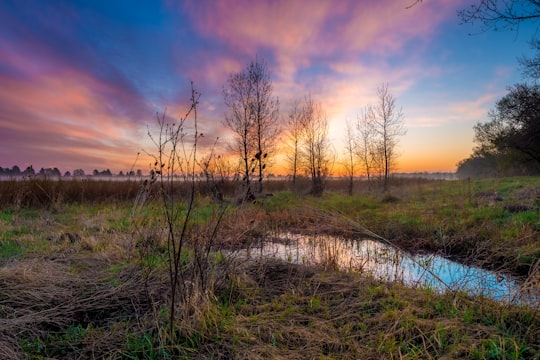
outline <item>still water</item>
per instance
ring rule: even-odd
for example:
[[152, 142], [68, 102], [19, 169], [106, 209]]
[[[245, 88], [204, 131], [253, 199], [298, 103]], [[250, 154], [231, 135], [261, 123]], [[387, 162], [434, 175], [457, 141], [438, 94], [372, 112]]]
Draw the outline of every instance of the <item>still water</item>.
[[507, 275], [503, 275], [478, 268], [467, 266], [436, 255], [412, 255], [381, 242], [367, 239], [352, 240], [329, 236], [308, 236], [286, 233], [273, 236], [269, 239], [255, 244], [243, 251], [243, 256], [254, 257], [275, 258], [297, 263], [309, 264], [347, 271], [353, 271], [368, 274], [378, 279], [388, 281], [399, 281], [410, 286], [419, 286], [434, 289], [438, 291], [465, 291], [471, 295], [487, 297], [506, 302], [526, 304], [535, 307], [540, 303], [540, 291], [525, 291], [520, 282]]

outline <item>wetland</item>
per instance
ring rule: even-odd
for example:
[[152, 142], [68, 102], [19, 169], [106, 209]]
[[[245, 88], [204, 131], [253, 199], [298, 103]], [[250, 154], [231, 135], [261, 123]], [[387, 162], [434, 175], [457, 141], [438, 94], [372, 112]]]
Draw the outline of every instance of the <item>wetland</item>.
[[171, 323], [170, 259], [167, 250], [167, 222], [158, 198], [149, 191], [146, 205], [139, 206], [141, 182], [51, 182], [32, 180], [0, 183], [0, 357], [7, 359], [32, 358], [107, 358], [112, 359], [215, 358], [333, 358], [352, 359], [409, 358], [536, 359], [540, 358], [538, 293], [540, 272], [540, 223], [536, 201], [540, 193], [540, 178], [504, 178], [500, 179], [445, 181], [408, 180], [395, 182], [387, 193], [358, 186], [355, 195], [347, 195], [338, 181], [329, 184], [327, 193], [319, 198], [302, 195], [285, 182], [267, 184], [273, 195], [240, 205], [233, 201], [218, 204], [201, 190], [184, 248], [178, 255], [183, 292], [190, 295], [175, 302], [175, 315]]

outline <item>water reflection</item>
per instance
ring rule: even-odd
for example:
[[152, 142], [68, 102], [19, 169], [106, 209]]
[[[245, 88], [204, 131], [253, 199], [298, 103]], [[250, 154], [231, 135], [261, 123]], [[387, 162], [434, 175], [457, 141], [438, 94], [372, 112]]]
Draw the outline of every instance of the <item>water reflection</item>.
[[410, 286], [419, 286], [432, 288], [439, 291], [449, 290], [454, 291], [465, 291], [472, 295], [483, 296], [507, 302], [526, 303], [532, 306], [537, 306], [540, 299], [539, 294], [522, 294], [520, 283], [510, 277], [480, 269], [460, 264], [436, 255], [411, 255], [377, 241], [365, 239], [361, 240], [348, 240], [337, 237], [325, 236], [311, 237], [287, 233], [274, 236], [270, 239], [254, 245], [249, 249], [245, 250], [245, 255], [249, 257], [273, 257], [297, 263], [311, 264], [343, 270], [347, 270], [370, 274], [379, 279], [389, 281], [400, 281]]

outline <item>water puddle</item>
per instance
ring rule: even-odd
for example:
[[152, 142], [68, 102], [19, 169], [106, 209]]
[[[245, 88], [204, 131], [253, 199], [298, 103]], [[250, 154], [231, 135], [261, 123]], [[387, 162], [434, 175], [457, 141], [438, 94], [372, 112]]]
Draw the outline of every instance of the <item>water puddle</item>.
[[371, 240], [349, 240], [337, 237], [327, 236], [319, 236], [311, 237], [287, 233], [277, 235], [268, 240], [255, 244], [251, 248], [243, 250], [243, 255], [249, 257], [275, 258], [297, 263], [316, 265], [347, 271], [354, 271], [371, 275], [378, 279], [388, 281], [400, 281], [410, 286], [418, 286], [433, 289], [439, 291], [464, 291], [472, 295], [483, 296], [506, 302], [517, 303], [524, 303], [534, 307], [538, 306], [540, 299], [540, 295], [538, 291], [534, 294], [526, 293], [519, 282], [511, 277], [495, 273], [478, 268], [466, 266], [436, 255], [412, 255], [380, 242]]

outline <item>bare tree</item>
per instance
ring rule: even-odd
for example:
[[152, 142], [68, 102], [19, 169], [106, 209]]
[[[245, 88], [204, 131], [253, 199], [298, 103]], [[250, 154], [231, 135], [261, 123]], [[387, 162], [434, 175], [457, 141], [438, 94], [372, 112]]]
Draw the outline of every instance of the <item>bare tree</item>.
[[251, 103], [253, 95], [253, 88], [250, 83], [246, 72], [240, 72], [229, 76], [227, 87], [223, 88], [223, 94], [225, 103], [229, 110], [228, 114], [226, 114], [224, 124], [236, 134], [236, 140], [233, 145], [233, 149], [238, 152], [241, 158], [243, 175], [244, 199], [249, 199], [252, 195], [250, 180], [250, 155], [253, 151], [253, 145], [251, 140], [251, 134], [253, 123], [253, 118], [251, 112], [252, 108]]
[[315, 196], [321, 196], [324, 190], [324, 181], [330, 170], [329, 148], [328, 135], [328, 122], [326, 116], [323, 112], [320, 104], [314, 102], [310, 95], [306, 97], [302, 105], [302, 139], [300, 147], [300, 152], [303, 166], [305, 170], [311, 178], [312, 186], [310, 193]]
[[344, 164], [345, 171], [348, 179], [348, 194], [351, 195], [353, 194], [354, 186], [354, 178], [356, 170], [356, 153], [355, 136], [353, 124], [348, 120], [346, 122], [345, 151], [346, 158]]
[[278, 112], [278, 101], [272, 97], [272, 88], [268, 70], [264, 61], [254, 60], [243, 71], [230, 75], [227, 85], [223, 91], [225, 103], [229, 110], [225, 118], [225, 125], [235, 133], [236, 139], [233, 147], [240, 155], [243, 174], [243, 183], [245, 187], [244, 200], [253, 197], [251, 186], [251, 174], [258, 170], [258, 191], [262, 193], [262, 180], [269, 152], [273, 150], [279, 129], [277, 120]]
[[[171, 121], [165, 113], [157, 116], [159, 130], [154, 134], [148, 129], [148, 135], [155, 146], [155, 152], [148, 153], [154, 160], [153, 168], [150, 173], [151, 177], [143, 182], [132, 211], [136, 231], [141, 240], [137, 247], [145, 259], [149, 254], [164, 255], [168, 266], [169, 284], [170, 288], [167, 293], [169, 298], [168, 324], [169, 330], [168, 340], [172, 344], [176, 343], [178, 335], [185, 336], [189, 335], [189, 325], [178, 329], [177, 324], [191, 322], [194, 309], [210, 301], [215, 281], [215, 275], [212, 270], [212, 251], [217, 250], [218, 229], [225, 213], [226, 205], [222, 204], [210, 218], [209, 227], [200, 224], [202, 204], [196, 188], [200, 166], [198, 145], [202, 135], [198, 130], [197, 117], [197, 110], [200, 94], [194, 88], [192, 83], [190, 105], [185, 115], [176, 121]], [[146, 211], [142, 211], [144, 206], [152, 206], [152, 213], [155, 212], [153, 197], [155, 193], [159, 198], [159, 212], [162, 216], [156, 229], [152, 230], [151, 222], [144, 219]], [[153, 271], [154, 263], [148, 262], [147, 277]], [[178, 186], [177, 178], [183, 179], [182, 186]], [[189, 132], [190, 120], [192, 120], [192, 133]], [[152, 191], [155, 186], [157, 191]]]
[[373, 107], [374, 112], [373, 123], [378, 144], [376, 152], [381, 163], [381, 170], [382, 174], [384, 191], [388, 191], [388, 182], [390, 173], [395, 164], [396, 156], [397, 158], [396, 149], [398, 141], [398, 137], [406, 134], [406, 130], [404, 126], [404, 116], [401, 108], [396, 108], [395, 98], [389, 93], [388, 84], [383, 84], [377, 90], [377, 95], [378, 103]]
[[299, 166], [300, 156], [300, 146], [302, 138], [302, 112], [300, 102], [299, 100], [294, 100], [288, 113], [286, 132], [288, 142], [287, 145], [288, 147], [286, 156], [286, 160], [289, 164], [289, 168], [292, 172], [292, 182], [293, 188], [296, 184], [296, 180]]
[[480, 22], [486, 30], [518, 30], [522, 22], [527, 21], [535, 21], [540, 19], [540, 1], [536, 0], [480, 0], [478, 2], [458, 11], [458, 15], [464, 23], [471, 23]]
[[375, 144], [374, 139], [375, 132], [374, 131], [374, 111], [372, 106], [368, 105], [363, 109], [361, 115], [357, 118], [356, 129], [356, 139], [355, 143], [356, 153], [364, 170], [368, 180], [369, 185], [371, 181], [372, 169], [374, 165]]
[[263, 188], [263, 174], [267, 164], [268, 154], [274, 150], [276, 139], [279, 132], [278, 114], [279, 110], [279, 103], [277, 99], [272, 97], [272, 85], [269, 72], [265, 61], [256, 59], [256, 61], [249, 64], [248, 71], [250, 85], [253, 86], [253, 98], [251, 102], [251, 112], [253, 117], [254, 127], [254, 139], [256, 150], [254, 157], [255, 167], [258, 173], [258, 183], [257, 192], [262, 194]]

